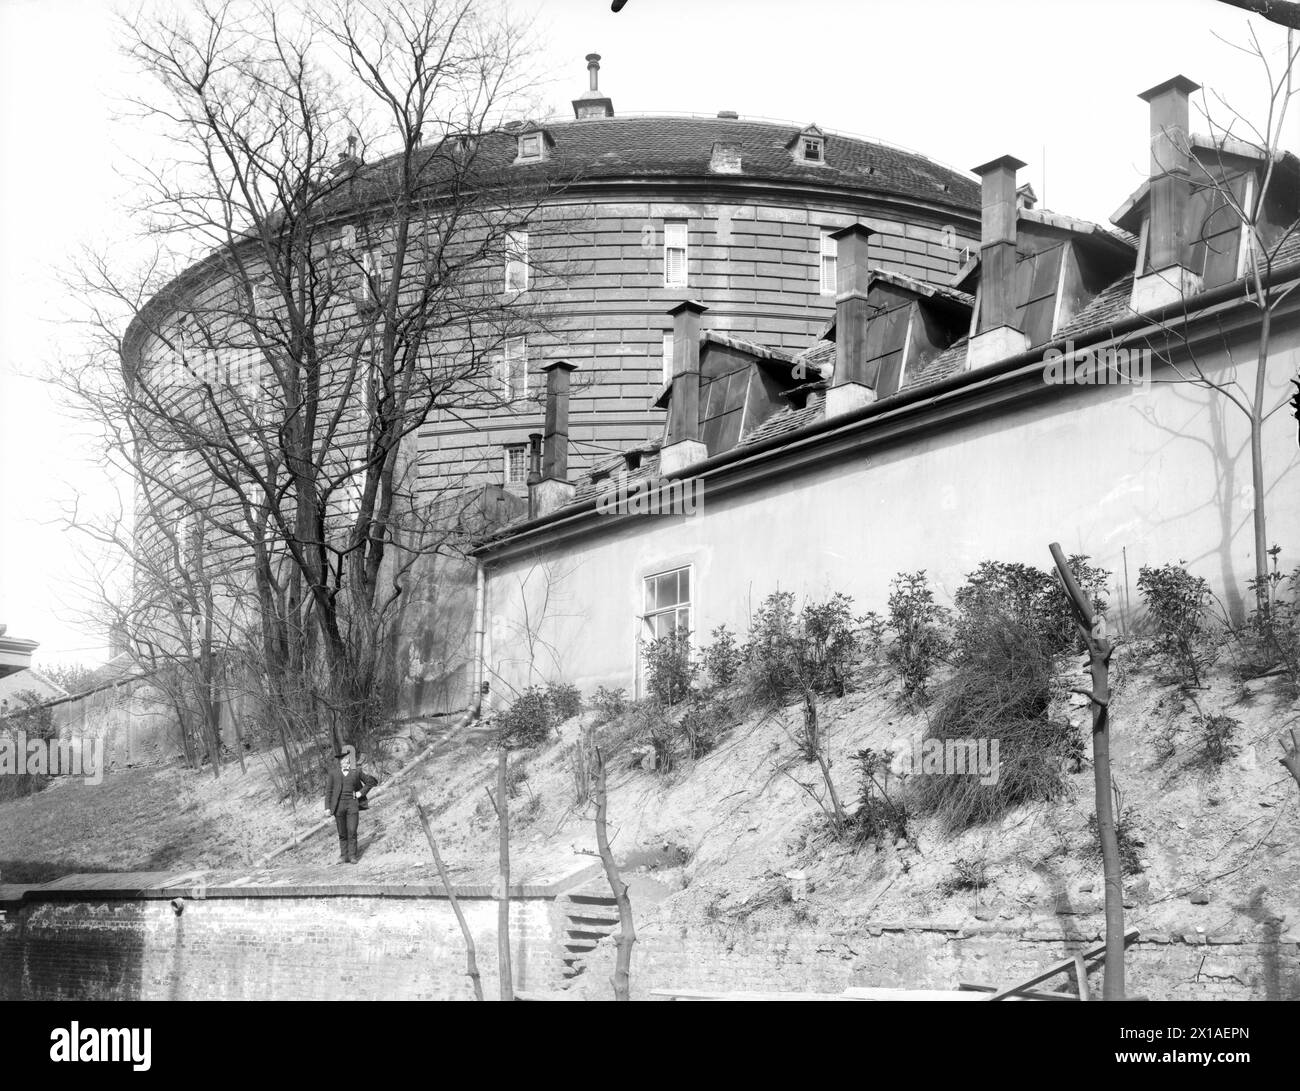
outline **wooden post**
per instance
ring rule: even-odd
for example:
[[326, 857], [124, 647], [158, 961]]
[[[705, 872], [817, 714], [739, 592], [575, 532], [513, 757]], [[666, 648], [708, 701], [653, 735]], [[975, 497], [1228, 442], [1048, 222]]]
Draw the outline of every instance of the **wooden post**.
[[630, 1001], [630, 964], [632, 950], [636, 937], [627, 887], [619, 874], [609, 842], [607, 830], [607, 787], [606, 764], [601, 748], [595, 747], [597, 772], [595, 797], [596, 807], [595, 823], [598, 849], [610, 887], [619, 909], [620, 930], [616, 940], [616, 964], [611, 980], [615, 1001]]
[[471, 981], [477, 1002], [484, 1000], [480, 974], [477, 964], [475, 943], [436, 843], [428, 816], [419, 800], [415, 789], [411, 788], [409, 794], [410, 801], [416, 809], [431, 850], [438, 873], [463, 936], [466, 948], [467, 975]]
[[1124, 1000], [1124, 921], [1121, 866], [1113, 808], [1109, 748], [1109, 696], [1108, 665], [1112, 650], [1105, 633], [1104, 618], [1094, 616], [1091, 604], [1081, 590], [1058, 543], [1051, 543], [1049, 549], [1072, 606], [1077, 625], [1087, 647], [1092, 684], [1091, 699], [1095, 800], [1098, 834], [1102, 850], [1105, 893], [1106, 940], [1102, 1000]]
[[507, 750], [502, 745], [499, 750], [497, 777], [497, 790], [495, 803], [499, 821], [498, 929], [498, 948], [500, 991], [500, 1000], [513, 1001], [513, 986], [509, 926], [510, 915], [509, 892], [510, 879], [508, 794], [507, 787]]

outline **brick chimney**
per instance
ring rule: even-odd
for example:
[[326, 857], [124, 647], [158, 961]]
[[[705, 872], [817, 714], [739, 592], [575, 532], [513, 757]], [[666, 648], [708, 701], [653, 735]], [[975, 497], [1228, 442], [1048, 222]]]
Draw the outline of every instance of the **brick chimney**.
[[660, 453], [660, 476], [669, 476], [707, 457], [707, 446], [699, 439], [700, 345], [700, 315], [708, 309], [703, 303], [687, 300], [676, 305], [667, 312], [673, 320], [673, 370], [666, 438]]
[[1189, 97], [1200, 86], [1181, 74], [1150, 89], [1138, 96], [1150, 105], [1150, 165], [1145, 242], [1130, 304], [1137, 312], [1171, 304], [1201, 291], [1203, 278], [1188, 267], [1187, 211], [1191, 190], [1189, 136]]
[[873, 231], [860, 223], [856, 223], [831, 234], [836, 246], [837, 287], [835, 329], [835, 367], [832, 384], [826, 392], [825, 411], [827, 418], [838, 417], [872, 402], [876, 393], [868, 381], [866, 345], [869, 314], [868, 299], [869, 278], [868, 241]]
[[1009, 155], [972, 168], [981, 180], [981, 229], [978, 324], [968, 346], [967, 367], [973, 369], [1023, 352], [1028, 346], [1024, 332], [1013, 325], [1015, 318], [1016, 246], [1018, 205], [1016, 173], [1025, 163]]
[[576, 487], [567, 479], [568, 433], [570, 374], [578, 366], [559, 359], [541, 367], [547, 376], [545, 427], [542, 443], [541, 478], [530, 489], [530, 503], [536, 517], [543, 516], [563, 506], [572, 499]]
[[586, 56], [589, 79], [589, 89], [572, 102], [575, 118], [580, 120], [590, 118], [614, 117], [612, 101], [598, 89], [598, 75], [601, 58], [599, 54], [593, 53]]

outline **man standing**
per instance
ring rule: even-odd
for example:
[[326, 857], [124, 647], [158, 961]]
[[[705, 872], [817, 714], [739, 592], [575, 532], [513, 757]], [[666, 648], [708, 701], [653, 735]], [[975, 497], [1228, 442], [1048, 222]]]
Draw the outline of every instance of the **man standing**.
[[340, 765], [330, 770], [325, 793], [326, 813], [335, 817], [339, 840], [341, 862], [352, 864], [358, 861], [357, 837], [360, 806], [370, 788], [378, 783], [377, 778], [363, 773], [356, 758], [356, 749], [348, 744], [339, 755]]

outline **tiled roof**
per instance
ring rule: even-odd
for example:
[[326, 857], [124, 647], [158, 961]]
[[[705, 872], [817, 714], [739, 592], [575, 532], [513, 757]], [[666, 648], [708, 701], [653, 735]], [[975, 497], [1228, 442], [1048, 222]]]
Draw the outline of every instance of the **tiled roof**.
[[[975, 210], [979, 203], [979, 186], [973, 179], [912, 152], [849, 137], [827, 134], [824, 164], [811, 164], [796, 160], [786, 146], [800, 130], [795, 126], [730, 118], [618, 117], [548, 122], [544, 126], [555, 142], [545, 162], [515, 166], [518, 131], [497, 131], [480, 137], [475, 170], [524, 181], [539, 176], [566, 183], [605, 178], [685, 178], [718, 177], [728, 181], [748, 178], [827, 186], [920, 199]], [[738, 173], [710, 174], [709, 167], [716, 141], [738, 145], [742, 167]], [[383, 170], [396, 165], [396, 160], [383, 160], [359, 170], [355, 181], [362, 187], [368, 181], [382, 185]], [[427, 156], [431, 183], [447, 153], [434, 145]]]
[[789, 433], [803, 426], [821, 419], [824, 415], [824, 394], [812, 394], [802, 409], [787, 408], [770, 416], [757, 427], [742, 437], [737, 446], [741, 447], [757, 443], [772, 437]]

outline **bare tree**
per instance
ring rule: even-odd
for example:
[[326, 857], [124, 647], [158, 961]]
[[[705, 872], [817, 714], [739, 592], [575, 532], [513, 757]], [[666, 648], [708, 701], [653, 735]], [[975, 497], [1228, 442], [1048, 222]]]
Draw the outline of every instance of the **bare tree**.
[[[503, 14], [467, 0], [383, 4], [344, 0], [326, 6], [204, 2], [186, 17], [167, 11], [126, 25], [127, 51], [155, 81], [160, 94], [134, 103], [136, 116], [161, 130], [171, 154], [141, 165], [141, 215], [158, 251], [143, 271], [121, 272], [107, 258], [91, 256], [80, 267], [75, 286], [87, 299], [97, 350], [58, 375], [87, 416], [109, 432], [108, 451], [137, 484], [151, 482], [205, 531], [204, 573], [193, 572], [200, 588], [218, 570], [246, 591], [203, 608], [202, 618], [228, 609], [227, 630], [250, 623], [257, 634], [256, 670], [286, 741], [306, 724], [328, 722], [333, 743], [362, 742], [381, 716], [391, 623], [417, 558], [446, 546], [449, 533], [433, 534], [415, 452], [415, 433], [441, 406], [497, 408], [513, 398], [508, 342], [543, 321], [501, 271], [518, 256], [518, 238], [557, 179], [511, 169], [514, 139], [496, 130], [505, 110], [526, 111], [531, 77], [526, 33]], [[144, 505], [133, 533], [142, 541], [157, 537], [157, 512]], [[188, 468], [183, 480], [170, 480], [163, 469], [178, 459]]]
[[[1266, 515], [1267, 497], [1263, 434], [1267, 421], [1289, 403], [1287, 395], [1269, 405], [1268, 385], [1274, 315], [1295, 288], [1274, 277], [1284, 255], [1291, 252], [1300, 225], [1293, 193], [1298, 162], [1282, 145], [1290, 105], [1297, 92], [1295, 72], [1300, 55], [1294, 32], [1288, 30], [1282, 61], [1273, 60], [1251, 27], [1247, 46], [1235, 46], [1258, 60], [1267, 82], [1267, 104], [1262, 122], [1255, 123], [1222, 96], [1202, 94], [1200, 109], [1210, 129], [1205, 142], [1182, 132], [1165, 132], [1171, 153], [1187, 165], [1193, 190], [1192, 206], [1204, 213], [1191, 212], [1187, 226], [1190, 243], [1210, 261], [1238, 258], [1244, 301], [1258, 313], [1258, 332], [1251, 345], [1250, 380], [1242, 381], [1230, 336], [1214, 337], [1207, 360], [1188, 326], [1193, 304], [1188, 300], [1179, 321], [1170, 318], [1158, 323], [1167, 344], [1178, 346], [1181, 359], [1169, 362], [1177, 378], [1162, 381], [1191, 384], [1216, 393], [1244, 415], [1249, 426], [1256, 608], [1263, 617], [1270, 611], [1269, 550]], [[1235, 5], [1270, 16], [1266, 10], [1293, 6], [1260, 1]], [[1217, 365], [1226, 353], [1227, 369]], [[1224, 244], [1236, 238], [1238, 249]]]

